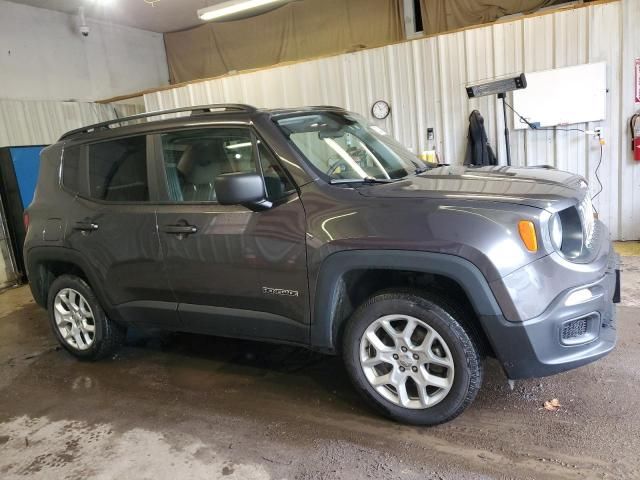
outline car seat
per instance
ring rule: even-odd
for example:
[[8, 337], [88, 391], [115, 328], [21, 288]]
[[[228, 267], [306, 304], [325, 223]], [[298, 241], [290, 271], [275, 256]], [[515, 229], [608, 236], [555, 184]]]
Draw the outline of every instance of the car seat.
[[212, 201], [216, 200], [214, 185], [215, 178], [221, 174], [234, 172], [223, 146], [221, 140], [212, 140], [205, 142], [199, 142], [188, 147], [182, 155], [177, 166], [177, 170], [182, 179], [182, 194], [184, 201]]

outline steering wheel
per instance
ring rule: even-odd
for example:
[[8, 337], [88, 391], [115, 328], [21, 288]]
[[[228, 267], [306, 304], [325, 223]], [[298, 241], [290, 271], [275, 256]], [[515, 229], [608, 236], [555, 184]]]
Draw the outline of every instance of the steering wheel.
[[349, 168], [349, 166], [344, 160], [340, 160], [330, 166], [330, 168], [325, 172], [327, 176], [332, 176], [336, 170], [340, 167], [344, 167]]

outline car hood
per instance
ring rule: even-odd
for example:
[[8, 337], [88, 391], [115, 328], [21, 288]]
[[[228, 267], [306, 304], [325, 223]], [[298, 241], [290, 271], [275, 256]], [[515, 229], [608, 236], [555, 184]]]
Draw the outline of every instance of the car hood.
[[403, 197], [484, 201], [489, 201], [520, 204], [552, 210], [557, 210], [580, 201], [584, 198], [588, 185], [582, 176], [546, 167], [536, 167], [520, 168], [496, 166], [484, 167], [441, 166], [418, 175], [411, 176], [403, 180], [387, 184], [378, 184], [358, 190], [363, 196], [399, 198]]

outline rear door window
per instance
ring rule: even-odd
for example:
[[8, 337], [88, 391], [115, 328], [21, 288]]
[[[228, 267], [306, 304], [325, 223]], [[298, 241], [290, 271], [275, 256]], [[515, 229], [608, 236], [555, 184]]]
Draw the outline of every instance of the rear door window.
[[147, 159], [146, 136], [136, 136], [92, 144], [88, 145], [88, 195], [92, 198], [103, 201], [112, 202], [144, 202], [149, 201], [149, 186], [147, 170]]

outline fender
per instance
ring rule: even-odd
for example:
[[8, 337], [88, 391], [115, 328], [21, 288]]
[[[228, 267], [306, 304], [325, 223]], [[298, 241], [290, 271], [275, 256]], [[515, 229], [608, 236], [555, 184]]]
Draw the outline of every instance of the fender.
[[310, 330], [310, 344], [315, 348], [332, 352], [336, 350], [335, 341], [340, 324], [334, 320], [339, 303], [341, 279], [348, 271], [366, 269], [380, 269], [399, 270], [441, 275], [457, 282], [466, 293], [479, 319], [498, 316], [502, 318], [502, 312], [487, 281], [479, 269], [472, 263], [464, 258], [449, 254], [415, 251], [377, 250], [349, 250], [332, 254], [325, 259], [320, 267], [315, 287], [310, 290], [316, 294], [312, 301], [312, 322]]
[[29, 281], [29, 285], [35, 300], [40, 306], [46, 308], [47, 300], [47, 292], [43, 291], [43, 287], [38, 270], [38, 265], [47, 262], [64, 262], [75, 265], [84, 273], [91, 287], [107, 315], [118, 323], [122, 323], [122, 318], [108, 300], [108, 298], [102, 287], [102, 282], [97, 278], [82, 254], [75, 250], [59, 246], [35, 246], [25, 252], [26, 265]]

